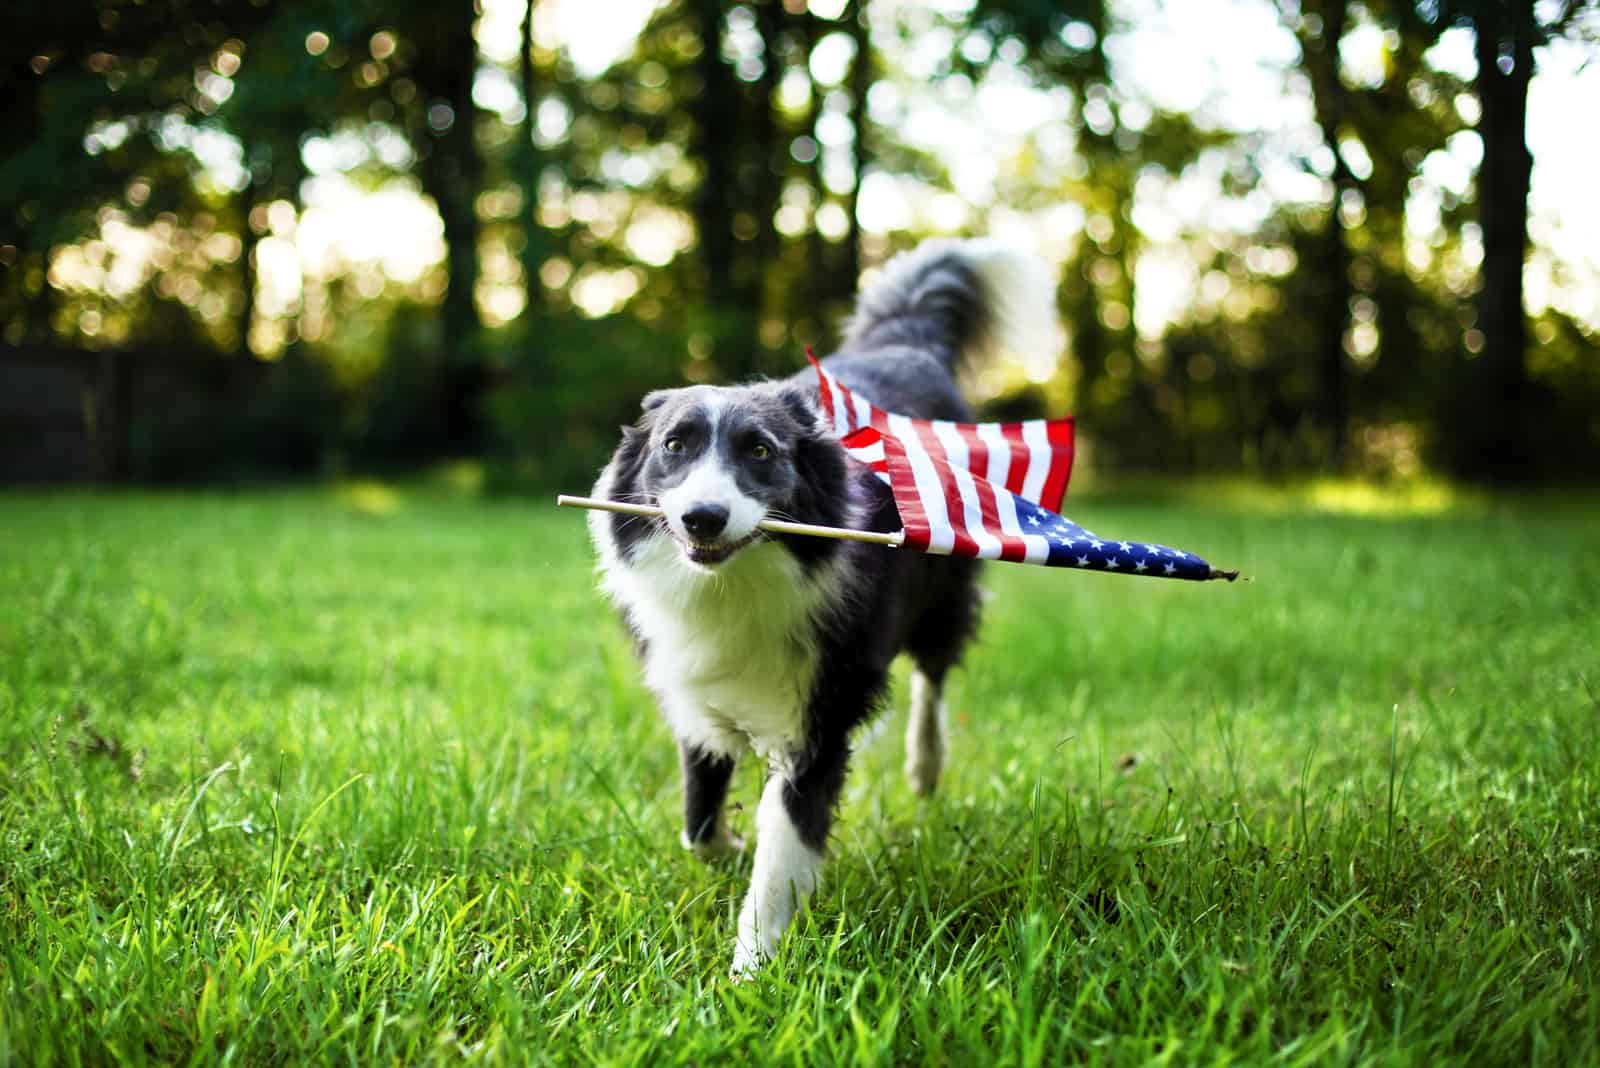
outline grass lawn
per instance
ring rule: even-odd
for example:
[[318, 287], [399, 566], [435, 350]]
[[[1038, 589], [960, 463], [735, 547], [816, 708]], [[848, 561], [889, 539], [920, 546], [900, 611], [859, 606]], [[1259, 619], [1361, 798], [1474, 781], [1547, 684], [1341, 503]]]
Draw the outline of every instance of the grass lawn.
[[[1042, 1063], [1595, 1064], [1600, 1046], [1600, 500], [1527, 499], [1423, 514], [1339, 515], [1268, 495], [1085, 496], [1068, 511], [1094, 530], [1173, 543], [1246, 571], [1253, 583], [1200, 585], [993, 565], [987, 629], [951, 689], [953, 766], [937, 799], [919, 803], [899, 775], [901, 710], [861, 740], [823, 888], [775, 964], [749, 985], [725, 979], [748, 862], [705, 868], [677, 846], [677, 760], [616, 623], [594, 590], [582, 517], [530, 501], [482, 501], [364, 486], [342, 492], [0, 495], [0, 1063], [343, 1062], [1031, 1064]], [[734, 827], [750, 830], [760, 769], [740, 769]]]

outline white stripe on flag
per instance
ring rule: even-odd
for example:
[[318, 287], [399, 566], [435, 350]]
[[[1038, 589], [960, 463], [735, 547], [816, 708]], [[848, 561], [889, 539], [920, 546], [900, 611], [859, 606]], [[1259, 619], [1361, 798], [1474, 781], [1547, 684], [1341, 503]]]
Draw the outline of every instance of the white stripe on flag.
[[1007, 533], [1021, 538], [1025, 547], [1025, 561], [1029, 563], [1042, 564], [1049, 558], [1049, 541], [1041, 535], [1024, 533], [1016, 509], [1017, 498], [999, 485], [996, 490], [996, 505], [1002, 528]]
[[886, 462], [886, 452], [880, 437], [869, 444], [847, 448], [848, 452], [857, 459], [865, 463], [872, 464]]
[[1025, 533], [1016, 511], [1016, 498], [1006, 488], [1006, 478], [1010, 468], [1010, 446], [996, 423], [977, 424], [978, 434], [989, 448], [989, 481], [994, 488], [997, 513], [1001, 527], [1005, 534], [1021, 539], [1025, 547], [1025, 562], [1040, 564], [1047, 560], [1049, 552], [1049, 541], [1041, 535]]
[[1051, 448], [1045, 423], [1038, 420], [1031, 420], [1022, 424], [1023, 437], [1029, 448], [1028, 466], [1021, 495], [1026, 500], [1036, 503], [1040, 501], [1051, 464]]
[[985, 526], [978, 491], [969, 468], [970, 458], [967, 444], [954, 425], [946, 421], [933, 421], [931, 425], [935, 435], [944, 449], [963, 507], [966, 533], [976, 542], [979, 559], [998, 559], [1002, 549], [1001, 544]]
[[877, 477], [886, 483], [890, 482], [887, 467], [886, 449], [881, 438], [875, 435], [869, 444], [846, 448], [847, 453], [858, 461], [869, 466]]
[[910, 419], [899, 414], [887, 413], [888, 429], [902, 443], [913, 474], [916, 492], [928, 519], [930, 530], [929, 552], [941, 555], [951, 555], [954, 543], [954, 532], [949, 519], [942, 485]]
[[1010, 467], [1010, 447], [998, 425], [993, 423], [975, 424], [977, 434], [988, 448], [988, 464], [984, 477], [1000, 492], [1004, 492]]
[[857, 394], [853, 394], [854, 406], [854, 427], [858, 428], [872, 425], [873, 421], [872, 415], [873, 407], [869, 401]]
[[846, 413], [844, 395], [838, 382], [832, 375], [819, 369], [817, 369], [828, 391], [831, 408], [831, 419], [835, 436], [841, 438], [847, 436], [850, 430]]

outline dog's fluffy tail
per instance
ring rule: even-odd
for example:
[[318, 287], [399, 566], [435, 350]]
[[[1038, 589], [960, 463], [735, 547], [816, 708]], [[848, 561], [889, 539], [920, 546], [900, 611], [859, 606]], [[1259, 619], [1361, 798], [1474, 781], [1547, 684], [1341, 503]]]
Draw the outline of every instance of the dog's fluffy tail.
[[845, 348], [907, 345], [932, 352], [951, 369], [1005, 351], [1020, 356], [1047, 352], [1054, 357], [1062, 343], [1052, 275], [1047, 265], [1036, 257], [987, 239], [931, 240], [890, 260], [860, 294], [855, 311], [845, 329]]

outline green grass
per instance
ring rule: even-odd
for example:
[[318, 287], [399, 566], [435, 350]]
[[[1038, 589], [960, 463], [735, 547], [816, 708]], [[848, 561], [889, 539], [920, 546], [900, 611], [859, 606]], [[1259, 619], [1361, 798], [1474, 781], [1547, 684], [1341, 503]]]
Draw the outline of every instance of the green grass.
[[[1195, 585], [993, 566], [986, 632], [951, 688], [953, 766], [937, 799], [919, 803], [899, 775], [901, 712], [860, 743], [822, 891], [767, 973], [744, 986], [725, 980], [747, 862], [707, 869], [678, 849], [676, 754], [640, 683], [622, 632], [594, 591], [582, 519], [535, 502], [489, 502], [361, 487], [347, 492], [0, 496], [0, 1063], [184, 1062], [875, 1063], [1595, 1063], [1600, 1057], [1600, 501], [1515, 500], [1410, 516], [1340, 516], [1272, 496], [1086, 497], [1068, 511], [1094, 529], [1175, 543], [1245, 569], [1253, 583]], [[760, 771], [742, 768], [734, 826], [749, 831]]]

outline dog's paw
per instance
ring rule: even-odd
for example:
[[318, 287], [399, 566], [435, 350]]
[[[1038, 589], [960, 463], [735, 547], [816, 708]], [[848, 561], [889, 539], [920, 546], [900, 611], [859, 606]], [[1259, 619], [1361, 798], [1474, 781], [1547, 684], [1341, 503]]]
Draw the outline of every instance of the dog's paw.
[[691, 852], [701, 861], [709, 863], [739, 855], [745, 849], [745, 839], [723, 829], [715, 835], [703, 841], [696, 842], [689, 839], [687, 833], [682, 834], [680, 840], [684, 848]]
[[750, 945], [741, 939], [736, 944], [732, 963], [729, 974], [730, 980], [736, 983], [752, 981], [760, 972], [772, 955], [775, 947], [765, 948], [758, 945]]
[[913, 791], [923, 797], [931, 796], [936, 790], [941, 777], [943, 761], [942, 754], [936, 750], [921, 750], [908, 754], [904, 767], [905, 773]]

